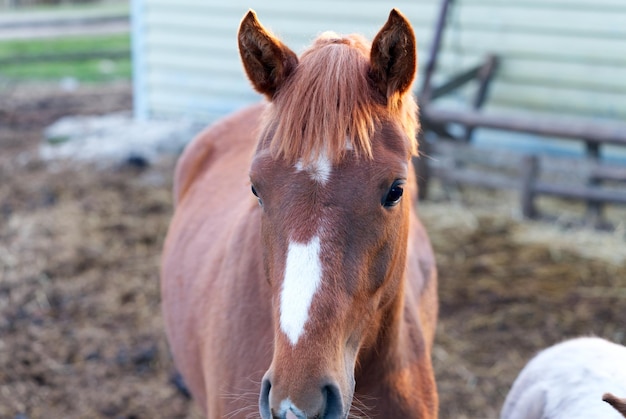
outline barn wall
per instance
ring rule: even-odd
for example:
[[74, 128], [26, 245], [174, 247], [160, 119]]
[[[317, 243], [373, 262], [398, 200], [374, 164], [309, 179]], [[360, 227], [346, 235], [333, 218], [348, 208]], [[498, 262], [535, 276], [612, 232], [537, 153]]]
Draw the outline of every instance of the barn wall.
[[488, 102], [494, 107], [576, 115], [626, 120], [626, 1], [616, 0], [463, 0], [453, 10], [444, 42], [444, 52], [440, 68], [444, 74], [475, 61], [485, 53], [492, 52], [499, 54], [503, 58]]
[[[260, 100], [260, 96], [253, 91], [243, 72], [237, 49], [236, 33], [241, 19], [250, 7], [254, 9], [265, 26], [271, 29], [296, 52], [301, 52], [317, 34], [326, 30], [347, 33], [359, 32], [371, 39], [384, 23], [391, 7], [383, 2], [367, 2], [322, 0], [314, 2], [241, 0], [222, 2], [195, 0], [135, 0], [133, 10], [136, 15], [133, 33], [135, 38], [136, 78], [137, 112], [139, 116], [184, 115], [212, 119], [252, 102]], [[435, 1], [417, 2], [403, 1], [395, 5], [410, 16], [420, 40], [430, 37], [432, 16], [437, 13]]]
[[[341, 33], [359, 32], [371, 38], [384, 22], [391, 6], [398, 7], [415, 25], [421, 63], [425, 63], [439, 4], [438, 0], [397, 1], [392, 4], [380, 1], [322, 0], [314, 2], [242, 0], [218, 1], [196, 0], [133, 0], [136, 111], [138, 116], [186, 116], [210, 120], [261, 98], [251, 88], [242, 70], [237, 51], [236, 32], [241, 18], [249, 8], [255, 9], [263, 23], [299, 53], [319, 32], [331, 29]], [[442, 80], [446, 75], [478, 62], [485, 53], [496, 52], [503, 58], [490, 95], [489, 107], [501, 110], [522, 110], [626, 120], [626, 0], [457, 0], [452, 10], [436, 80]], [[470, 87], [446, 102], [455, 107], [470, 92]]]

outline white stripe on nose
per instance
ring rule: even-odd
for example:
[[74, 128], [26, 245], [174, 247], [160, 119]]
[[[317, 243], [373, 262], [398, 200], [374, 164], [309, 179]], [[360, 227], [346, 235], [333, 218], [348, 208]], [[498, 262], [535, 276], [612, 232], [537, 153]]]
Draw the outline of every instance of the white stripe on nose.
[[285, 272], [280, 299], [280, 323], [281, 329], [289, 339], [291, 344], [295, 346], [303, 332], [308, 318], [309, 309], [314, 296], [321, 282], [322, 274], [322, 269], [320, 257], [320, 241], [319, 236], [315, 236], [307, 243], [289, 242]]
[[297, 408], [289, 399], [286, 399], [281, 402], [280, 406], [280, 410], [279, 412], [281, 416], [284, 414], [286, 419], [297, 419], [300, 417], [305, 417], [306, 415]]

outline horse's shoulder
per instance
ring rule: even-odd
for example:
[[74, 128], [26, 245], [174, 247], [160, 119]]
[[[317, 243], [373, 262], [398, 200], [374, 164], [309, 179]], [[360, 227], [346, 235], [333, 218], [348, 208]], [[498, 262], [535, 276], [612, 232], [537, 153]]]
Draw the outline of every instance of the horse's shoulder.
[[231, 145], [230, 137], [242, 132], [251, 133], [258, 124], [260, 117], [265, 105], [257, 104], [243, 109], [219, 120], [202, 131], [186, 146], [177, 163], [174, 178], [174, 198], [176, 203], [180, 202], [194, 182], [208, 166], [210, 162]]

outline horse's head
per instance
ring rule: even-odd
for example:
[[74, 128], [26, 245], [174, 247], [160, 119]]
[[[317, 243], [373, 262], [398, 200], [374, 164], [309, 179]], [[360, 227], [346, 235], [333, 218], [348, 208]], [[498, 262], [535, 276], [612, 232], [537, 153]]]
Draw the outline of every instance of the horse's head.
[[239, 47], [245, 69], [255, 88], [270, 100], [259, 143], [250, 171], [252, 190], [262, 208], [261, 225], [266, 276], [273, 293], [274, 327], [274, 350], [272, 363], [264, 378], [260, 398], [260, 410], [263, 418], [308, 417], [345, 418], [350, 410], [355, 386], [355, 369], [365, 353], [375, 353], [382, 329], [392, 337], [394, 332], [386, 327], [399, 315], [396, 303], [402, 295], [402, 280], [406, 265], [408, 227], [413, 196], [403, 190], [414, 192], [411, 181], [410, 158], [416, 151], [416, 105], [409, 91], [416, 72], [415, 38], [409, 22], [394, 9], [371, 45], [358, 36], [340, 37], [331, 33], [324, 34], [300, 58], [262, 27], [252, 11], [243, 19], [239, 33]]

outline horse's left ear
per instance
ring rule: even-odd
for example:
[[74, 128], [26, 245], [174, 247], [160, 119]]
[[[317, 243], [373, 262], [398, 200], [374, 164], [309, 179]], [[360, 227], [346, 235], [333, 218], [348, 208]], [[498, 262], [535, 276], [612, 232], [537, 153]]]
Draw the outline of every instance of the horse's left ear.
[[243, 19], [240, 25], [238, 36], [239, 51], [246, 72], [254, 87], [258, 92], [263, 94], [270, 100], [297, 66], [298, 62], [296, 54], [262, 26], [258, 20], [254, 11], [250, 10]]
[[402, 95], [410, 89], [415, 77], [417, 66], [416, 42], [413, 30], [407, 19], [396, 9], [392, 9], [386, 23], [373, 40], [370, 54], [371, 76], [374, 85], [387, 100], [396, 95]]

